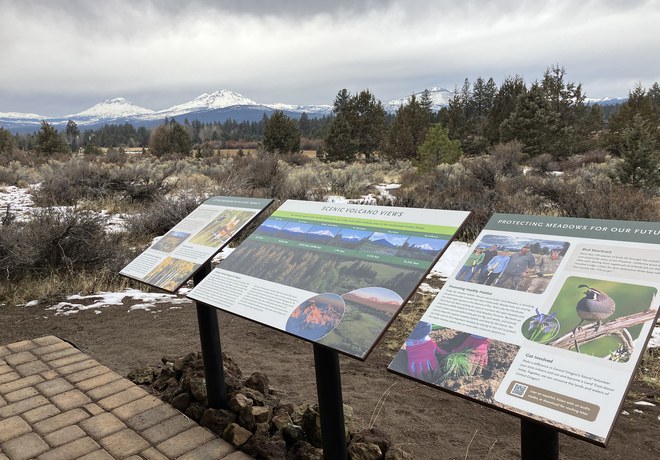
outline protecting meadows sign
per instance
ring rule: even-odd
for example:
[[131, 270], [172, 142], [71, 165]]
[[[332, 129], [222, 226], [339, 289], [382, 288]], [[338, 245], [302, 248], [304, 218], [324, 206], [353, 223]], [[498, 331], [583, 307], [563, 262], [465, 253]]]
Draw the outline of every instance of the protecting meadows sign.
[[617, 221], [495, 214], [427, 310], [389, 366], [389, 370], [424, 383], [518, 415], [548, 424], [558, 429], [601, 445], [606, 444], [657, 318], [659, 301], [657, 294], [660, 283], [660, 223]]

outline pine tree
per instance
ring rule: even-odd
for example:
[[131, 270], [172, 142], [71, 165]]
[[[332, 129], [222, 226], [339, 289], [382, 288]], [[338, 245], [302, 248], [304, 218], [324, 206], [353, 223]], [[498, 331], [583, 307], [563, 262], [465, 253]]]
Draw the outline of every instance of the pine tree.
[[643, 187], [654, 189], [660, 186], [660, 145], [653, 134], [650, 124], [639, 114], [635, 114], [629, 124], [622, 130], [621, 137], [622, 142], [620, 154], [622, 159], [618, 172], [618, 178], [623, 182], [638, 187]]
[[628, 100], [621, 105], [619, 112], [611, 116], [609, 122], [609, 132], [607, 136], [607, 141], [608, 149], [616, 155], [621, 155], [624, 148], [624, 131], [633, 123], [633, 119], [638, 115], [647, 123], [653, 138], [660, 144], [660, 130], [658, 126], [660, 122], [659, 106], [655, 105], [660, 93], [656, 83], [651, 91], [647, 92], [639, 83], [629, 94]]
[[266, 122], [264, 129], [263, 146], [266, 151], [272, 153], [276, 152], [283, 153], [298, 152], [300, 148], [301, 134], [296, 121], [286, 115], [280, 110], [276, 110], [270, 118]]
[[327, 158], [331, 160], [343, 159], [348, 161], [353, 159], [357, 153], [362, 153], [368, 161], [381, 145], [384, 134], [386, 113], [382, 105], [369, 90], [364, 90], [353, 96], [345, 89], [341, 89], [335, 99], [333, 111], [335, 115], [325, 140], [325, 144], [327, 152]]
[[80, 132], [76, 123], [72, 120], [68, 120], [65, 132], [66, 137], [70, 148], [73, 152], [77, 151], [78, 147], [78, 139], [80, 135]]
[[429, 106], [425, 107], [421, 105], [414, 93], [408, 100], [408, 102], [397, 109], [394, 119], [387, 136], [384, 152], [387, 158], [391, 160], [405, 159], [414, 160], [418, 159], [418, 151], [419, 147], [423, 142], [429, 127], [432, 114]]
[[460, 141], [456, 140], [450, 140], [448, 134], [448, 129], [439, 124], [436, 124], [428, 130], [425, 140], [419, 148], [419, 161], [416, 163], [420, 170], [426, 171], [434, 169], [438, 165], [444, 163], [452, 164], [458, 161], [463, 153], [460, 147]]
[[519, 98], [527, 92], [527, 88], [522, 78], [518, 75], [507, 77], [501, 85], [494, 96], [492, 106], [488, 114], [484, 133], [490, 144], [494, 145], [503, 141], [501, 134], [501, 126], [503, 122], [509, 118], [515, 109]]
[[0, 127], [0, 154], [8, 154], [12, 152], [14, 147], [13, 137], [9, 131], [4, 128]]
[[64, 153], [68, 151], [67, 145], [63, 140], [60, 135], [54, 127], [45, 121], [42, 121], [40, 129], [36, 134], [36, 147], [37, 151], [43, 154], [50, 155], [56, 153]]

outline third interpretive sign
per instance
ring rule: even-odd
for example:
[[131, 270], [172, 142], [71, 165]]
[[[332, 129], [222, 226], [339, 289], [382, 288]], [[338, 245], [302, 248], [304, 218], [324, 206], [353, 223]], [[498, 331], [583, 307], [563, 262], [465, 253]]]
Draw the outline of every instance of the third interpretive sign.
[[243, 228], [274, 201], [269, 199], [217, 196], [208, 199], [176, 225], [156, 242], [120, 271], [121, 274], [161, 289], [172, 292], [177, 290], [205, 263], [217, 253]]
[[289, 200], [276, 211], [187, 296], [191, 298], [360, 359], [366, 358], [380, 336], [418, 286], [468, 216], [470, 212], [325, 203]]
[[459, 266], [425, 313], [389, 367], [392, 371], [501, 409], [542, 422], [600, 445], [605, 445], [656, 320], [660, 282], [660, 223], [598, 220], [495, 214]]

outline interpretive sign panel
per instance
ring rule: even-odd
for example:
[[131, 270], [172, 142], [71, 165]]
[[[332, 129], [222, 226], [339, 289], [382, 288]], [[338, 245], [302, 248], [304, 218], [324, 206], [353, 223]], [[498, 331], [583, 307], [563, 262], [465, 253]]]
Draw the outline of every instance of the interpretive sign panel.
[[207, 277], [187, 295], [191, 298], [360, 359], [365, 359], [381, 335], [426, 275], [470, 212], [324, 203], [289, 200], [277, 210]]
[[656, 320], [660, 282], [660, 223], [616, 221], [495, 214], [414, 329], [390, 365], [389, 370], [492, 406], [536, 420], [601, 445], [606, 443]]
[[267, 199], [217, 196], [208, 199], [151, 246], [120, 271], [121, 274], [161, 289], [171, 292], [178, 290], [201, 266], [216, 254], [246, 225], [259, 215], [273, 200]]

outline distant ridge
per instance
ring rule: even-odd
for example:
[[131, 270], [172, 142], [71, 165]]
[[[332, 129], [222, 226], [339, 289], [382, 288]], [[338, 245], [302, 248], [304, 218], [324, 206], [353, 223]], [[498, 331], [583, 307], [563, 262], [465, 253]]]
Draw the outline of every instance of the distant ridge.
[[[203, 123], [222, 122], [231, 119], [238, 121], [260, 121], [265, 114], [269, 116], [277, 110], [282, 110], [287, 116], [298, 118], [304, 113], [311, 117], [320, 117], [332, 114], [332, 105], [300, 105], [279, 103], [267, 104], [257, 102], [233, 91], [224, 89], [209, 93], [204, 93], [190, 101], [163, 110], [157, 111], [135, 105], [121, 97], [105, 100], [79, 113], [53, 117], [47, 117], [32, 113], [0, 112], [0, 126], [13, 132], [30, 132], [38, 129], [43, 120], [62, 130], [69, 120], [73, 120], [82, 129], [95, 129], [107, 124], [117, 124], [130, 123], [137, 127], [143, 126], [150, 127], [158, 125], [166, 118], [182, 122], [186, 119], [190, 121], [197, 120]], [[446, 105], [454, 93], [444, 88], [436, 87], [428, 89], [433, 110], [437, 111]], [[384, 109], [389, 113], [395, 113], [398, 108], [407, 103], [411, 96], [403, 97], [383, 102]], [[620, 98], [587, 99], [589, 104], [616, 104], [627, 100]], [[413, 94], [418, 98], [422, 95], [421, 91]]]

